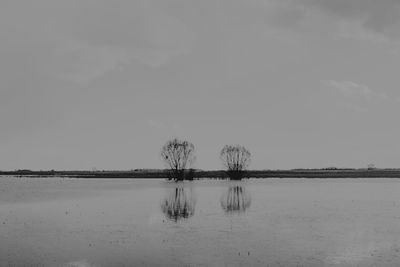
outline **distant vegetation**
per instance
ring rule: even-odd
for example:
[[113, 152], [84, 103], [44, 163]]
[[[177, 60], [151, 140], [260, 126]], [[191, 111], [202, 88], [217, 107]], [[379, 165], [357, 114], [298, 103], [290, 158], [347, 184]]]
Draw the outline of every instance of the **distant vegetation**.
[[[391, 178], [400, 178], [400, 169], [374, 169], [370, 170], [366, 169], [348, 169], [337, 169], [333, 170], [319, 169], [307, 169], [285, 170], [250, 170], [246, 171], [246, 177], [253, 178], [360, 178], [377, 177], [382, 178], [386, 177]], [[4, 171], [0, 172], [0, 175], [4, 176], [27, 177], [59, 177], [82, 178], [145, 178], [149, 179], [154, 178], [165, 178], [169, 179], [169, 170], [167, 169], [150, 170], [142, 169], [143, 170], [117, 171]], [[193, 169], [192, 170], [193, 179], [201, 179], [205, 178], [218, 179], [229, 179], [226, 170], [215, 170], [209, 171]]]
[[368, 164], [367, 168], [359, 169], [330, 167], [319, 169], [266, 170], [247, 170], [251, 160], [251, 154], [244, 146], [238, 145], [228, 145], [224, 146], [220, 153], [220, 158], [226, 170], [220, 170], [206, 171], [192, 168], [196, 158], [194, 145], [188, 141], [175, 138], [165, 143], [160, 152], [160, 155], [167, 169], [138, 169], [126, 171], [101, 171], [94, 169], [91, 171], [58, 171], [54, 170], [44, 171], [35, 171], [27, 169], [22, 169], [11, 171], [0, 171], [0, 176], [33, 177], [59, 177], [82, 178], [166, 178], [170, 180], [178, 181], [208, 178], [240, 180], [246, 177], [251, 178], [360, 178], [377, 177], [400, 178], [400, 169], [382, 169], [376, 168], [374, 164]]

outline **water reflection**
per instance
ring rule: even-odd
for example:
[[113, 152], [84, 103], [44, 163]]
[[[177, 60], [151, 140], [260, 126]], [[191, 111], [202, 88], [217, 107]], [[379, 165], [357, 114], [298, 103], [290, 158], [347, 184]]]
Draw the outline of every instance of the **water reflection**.
[[251, 195], [246, 191], [244, 187], [240, 186], [231, 186], [228, 190], [221, 198], [221, 207], [223, 208], [225, 212], [230, 213], [239, 212], [243, 212], [250, 207], [251, 203]]
[[161, 204], [161, 208], [163, 212], [167, 218], [176, 222], [181, 219], [186, 219], [194, 215], [196, 201], [193, 193], [192, 189], [187, 189], [178, 187], [173, 189], [166, 197]]

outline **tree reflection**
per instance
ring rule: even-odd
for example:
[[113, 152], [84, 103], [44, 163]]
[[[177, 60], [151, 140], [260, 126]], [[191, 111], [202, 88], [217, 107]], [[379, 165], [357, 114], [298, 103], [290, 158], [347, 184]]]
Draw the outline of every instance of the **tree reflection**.
[[241, 186], [231, 186], [228, 190], [221, 198], [221, 206], [224, 210], [224, 211], [228, 213], [239, 212], [243, 212], [248, 208], [250, 207], [251, 203], [251, 197], [249, 193], [244, 190], [246, 189]]
[[167, 218], [176, 222], [181, 219], [186, 219], [194, 215], [195, 207], [195, 199], [194, 195], [191, 190], [188, 191], [183, 188], [177, 187], [165, 198], [161, 205], [161, 209]]

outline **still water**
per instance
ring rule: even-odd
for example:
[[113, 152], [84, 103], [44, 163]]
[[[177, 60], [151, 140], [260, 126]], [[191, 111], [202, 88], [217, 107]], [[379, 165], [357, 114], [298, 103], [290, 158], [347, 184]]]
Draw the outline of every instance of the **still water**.
[[400, 179], [253, 179], [236, 182], [216, 180], [207, 180], [179, 183], [160, 180], [38, 178], [16, 178], [0, 177], [0, 266], [400, 266]]

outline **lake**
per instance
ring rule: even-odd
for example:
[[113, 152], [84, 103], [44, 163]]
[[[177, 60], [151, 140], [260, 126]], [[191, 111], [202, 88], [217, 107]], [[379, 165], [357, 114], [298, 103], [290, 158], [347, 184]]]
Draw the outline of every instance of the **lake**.
[[81, 179], [59, 178], [20, 178], [0, 177], [0, 266], [400, 266], [400, 179], [371, 178], [365, 179], [252, 179], [236, 182], [221, 180], [206, 180], [178, 183], [157, 179]]

